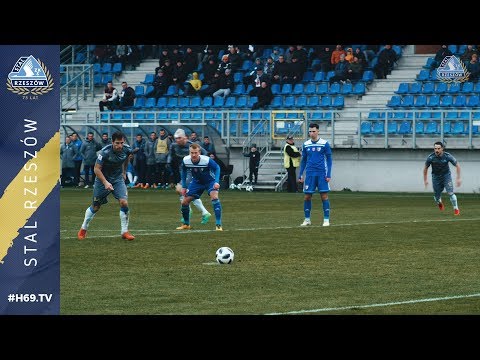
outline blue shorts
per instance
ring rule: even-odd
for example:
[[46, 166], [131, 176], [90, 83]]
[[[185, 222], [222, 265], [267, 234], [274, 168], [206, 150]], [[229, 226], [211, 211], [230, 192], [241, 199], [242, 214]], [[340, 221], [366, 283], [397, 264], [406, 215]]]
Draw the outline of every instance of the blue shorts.
[[434, 191], [436, 195], [440, 195], [442, 193], [443, 189], [445, 189], [447, 193], [452, 194], [454, 192], [452, 178], [450, 173], [446, 173], [448, 174], [440, 175], [432, 175], [432, 183]]
[[322, 193], [329, 192], [330, 190], [329, 183], [326, 181], [324, 176], [312, 175], [306, 175], [304, 182], [303, 188], [303, 192], [306, 194], [313, 194], [318, 187], [318, 192]]
[[193, 179], [188, 186], [187, 192], [187, 196], [191, 196], [195, 198], [195, 199], [199, 199], [206, 189], [209, 196], [211, 191], [219, 191], [215, 189], [214, 188], [215, 180], [213, 180], [207, 184], [201, 184], [194, 179]]
[[93, 200], [93, 205], [102, 205], [108, 203], [107, 197], [111, 192], [116, 200], [123, 199], [128, 199], [128, 194], [126, 185], [122, 175], [122, 178], [118, 178], [113, 181], [109, 181], [112, 185], [114, 189], [113, 191], [106, 190], [102, 182], [96, 177], [94, 185]]

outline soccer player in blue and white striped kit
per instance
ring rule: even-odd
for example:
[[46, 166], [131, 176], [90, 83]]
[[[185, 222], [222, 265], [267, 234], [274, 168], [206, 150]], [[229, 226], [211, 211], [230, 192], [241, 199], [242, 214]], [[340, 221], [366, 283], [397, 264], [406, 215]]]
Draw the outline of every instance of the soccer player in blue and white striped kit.
[[[329, 142], [319, 137], [319, 125], [312, 122], [309, 126], [309, 133], [310, 139], [304, 142], [302, 148], [302, 156], [298, 182], [304, 184], [303, 191], [305, 195], [304, 200], [304, 207], [305, 219], [301, 226], [307, 226], [311, 225], [311, 221], [310, 217], [312, 205], [312, 194], [318, 189], [322, 200], [324, 217], [323, 226], [329, 226], [330, 210], [330, 203], [328, 197], [328, 193], [330, 189], [329, 183], [331, 179], [332, 165], [332, 152]], [[303, 176], [303, 171], [306, 171], [305, 178]]]
[[[191, 230], [189, 204], [195, 199], [199, 199], [206, 189], [212, 202], [216, 220], [216, 231], [223, 231], [221, 219], [222, 213], [221, 203], [218, 197], [218, 192], [220, 188], [220, 166], [212, 159], [209, 156], [201, 155], [201, 148], [197, 143], [193, 143], [189, 146], [190, 154], [183, 158], [181, 166], [181, 183], [182, 187], [181, 192], [183, 196], [182, 205], [182, 212], [184, 224], [176, 228], [178, 230]], [[190, 172], [192, 179], [187, 189], [187, 173]]]
[[460, 167], [456, 159], [449, 153], [444, 151], [444, 146], [442, 142], [439, 141], [434, 143], [434, 152], [427, 157], [423, 171], [424, 183], [426, 188], [428, 185], [427, 174], [429, 165], [432, 165], [432, 183], [434, 191], [434, 199], [441, 211], [445, 210], [445, 207], [441, 199], [441, 195], [444, 188], [449, 196], [454, 209], [454, 215], [460, 215], [460, 211], [458, 205], [457, 198], [454, 192], [451, 174], [449, 166], [449, 162], [456, 167], [457, 174], [456, 177], [456, 183], [457, 187], [461, 185], [460, 171]]

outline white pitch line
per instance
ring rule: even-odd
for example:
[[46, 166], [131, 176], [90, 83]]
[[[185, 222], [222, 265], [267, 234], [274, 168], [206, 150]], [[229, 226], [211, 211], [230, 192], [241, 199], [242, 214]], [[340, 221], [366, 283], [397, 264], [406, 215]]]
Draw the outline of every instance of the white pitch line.
[[373, 304], [348, 306], [340, 307], [325, 308], [306, 310], [293, 311], [276, 313], [268, 313], [264, 315], [281, 315], [298, 314], [313, 313], [335, 311], [355, 309], [365, 308], [382, 307], [399, 305], [420, 303], [427, 302], [444, 301], [448, 300], [468, 298], [475, 297], [480, 297], [480, 293], [475, 294], [451, 296], [432, 298], [421, 299], [393, 302]]
[[[401, 221], [377, 222], [365, 222], [355, 223], [335, 224], [331, 224], [330, 227], [343, 227], [352, 226], [375, 225], [388, 225], [412, 223], [421, 223], [444, 222], [473, 221], [479, 221], [480, 218], [471, 218], [467, 219], [463, 218], [454, 218], [450, 219], [440, 219]], [[211, 230], [205, 229], [197, 230], [194, 229], [187, 231], [165, 230], [153, 231], [141, 234], [145, 236], [158, 235], [169, 235], [176, 234], [183, 235], [191, 233], [199, 233], [216, 232], [215, 228]], [[222, 232], [237, 231], [248, 231], [271, 230], [279, 230], [299, 228], [301, 226], [280, 226], [278, 227], [268, 227], [248, 228], [226, 229]], [[118, 230], [110, 230], [95, 230], [94, 233], [96, 234], [104, 232], [116, 232], [116, 235], [94, 235], [95, 238], [109, 238], [118, 237]], [[322, 225], [313, 225], [306, 227], [302, 227], [303, 229], [314, 228], [323, 228]], [[139, 232], [143, 232], [148, 230], [139, 230], [131, 229], [131, 233]], [[76, 236], [62, 237], [62, 239], [76, 239]]]

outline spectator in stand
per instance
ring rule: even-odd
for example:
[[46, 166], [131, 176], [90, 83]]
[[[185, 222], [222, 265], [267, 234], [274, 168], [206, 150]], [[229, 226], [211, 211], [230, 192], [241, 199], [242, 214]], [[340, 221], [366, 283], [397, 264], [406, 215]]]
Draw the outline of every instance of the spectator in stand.
[[152, 90], [144, 95], [148, 98], [152, 98], [153, 96], [158, 102], [158, 98], [159, 98], [164, 95], [167, 90], [168, 87], [168, 83], [163, 70], [162, 69], [158, 69], [157, 74], [154, 79], [153, 84], [153, 90]]
[[158, 188], [162, 188], [167, 189], [169, 180], [169, 172], [167, 169], [167, 160], [169, 153], [170, 145], [172, 144], [171, 140], [168, 136], [165, 129], [161, 128], [160, 131], [159, 136], [154, 143], [155, 152], [156, 172], [157, 176], [153, 185], [153, 188], [157, 187], [156, 184], [158, 181]]
[[350, 63], [352, 63], [354, 57], [352, 48], [347, 48], [347, 55], [345, 56], [345, 60], [349, 62]]
[[205, 135], [203, 139], [204, 139], [203, 143], [201, 145], [209, 154], [213, 153], [214, 154], [216, 153], [214, 144], [211, 142], [209, 136]]
[[301, 83], [303, 79], [303, 76], [305, 71], [303, 66], [298, 60], [298, 58], [294, 57], [293, 57], [291, 62], [290, 67], [292, 78], [291, 77], [293, 85], [294, 84]]
[[264, 66], [264, 73], [267, 77], [269, 79], [269, 83], [271, 83], [273, 76], [275, 65], [274, 61], [272, 57], [268, 57], [266, 62]]
[[198, 63], [197, 54], [193, 52], [193, 47], [189, 46], [187, 46], [183, 61], [184, 67], [185, 70], [187, 74], [193, 73], [197, 68], [198, 67]]
[[320, 71], [327, 73], [332, 69], [331, 59], [332, 57], [332, 52], [330, 47], [329, 46], [325, 46], [324, 48], [320, 50], [318, 54], [318, 58], [321, 62], [319, 64], [314, 66], [313, 69], [315, 72]]
[[382, 79], [386, 79], [386, 77], [392, 70], [396, 61], [397, 57], [396, 52], [392, 49], [392, 45], [385, 45], [385, 48], [379, 53], [378, 57], [378, 61], [374, 68], [377, 78]]
[[212, 96], [218, 89], [219, 91], [220, 79], [220, 73], [219, 71], [215, 71], [214, 75], [207, 84], [208, 84], [207, 88], [199, 90], [198, 94], [202, 99], [207, 96]]
[[303, 71], [303, 73], [307, 70], [308, 64], [308, 54], [306, 50], [303, 46], [304, 45], [296, 45], [296, 48], [293, 53], [292, 59], [293, 61], [293, 58], [297, 58], [297, 62], [298, 62]]
[[331, 84], [335, 82], [340, 82], [344, 83], [347, 79], [348, 73], [350, 69], [350, 65], [345, 59], [345, 55], [341, 54], [340, 56], [340, 60], [335, 67], [335, 74], [334, 76], [330, 78], [329, 83]]
[[264, 65], [261, 59], [257, 58], [250, 71], [243, 77], [242, 81], [245, 86], [245, 88], [248, 88], [248, 85], [252, 84], [257, 76], [257, 70], [260, 69], [264, 70]]
[[74, 178], [73, 185], [78, 186], [79, 186], [81, 169], [83, 161], [83, 158], [80, 151], [82, 144], [82, 140], [80, 140], [77, 133], [73, 132], [70, 136], [72, 144], [77, 147], [76, 155], [74, 158]]
[[430, 70], [434, 70], [439, 67], [441, 63], [446, 56], [450, 56], [453, 55], [451, 51], [449, 50], [447, 45], [441, 45], [441, 48], [437, 51], [433, 61], [431, 65]]
[[175, 46], [172, 50], [172, 52], [170, 58], [173, 64], [177, 64], [179, 60], [183, 65], [184, 59], [183, 53], [180, 50], [178, 46]]
[[96, 46], [93, 52], [93, 59], [92, 63], [98, 63], [102, 66], [105, 61], [106, 57], [106, 46], [102, 45], [96, 45]]
[[73, 144], [70, 136], [66, 136], [65, 141], [62, 145], [60, 149], [61, 165], [62, 170], [61, 177], [61, 187], [68, 186], [73, 186], [74, 184], [75, 170], [75, 166], [74, 159], [78, 154], [78, 148]]
[[228, 169], [224, 162], [218, 158], [214, 152], [208, 152], [208, 154], [207, 155], [212, 159], [219, 165], [220, 169], [220, 179], [222, 179], [224, 175], [226, 175], [228, 171]]
[[343, 54], [345, 56], [347, 55], [346, 51], [342, 49], [342, 46], [340, 45], [336, 45], [336, 49], [332, 52], [331, 56], [331, 60], [330, 61], [333, 69], [340, 61], [340, 56]]
[[216, 59], [212, 56], [211, 56], [206, 63], [203, 64], [203, 71], [204, 77], [203, 82], [208, 85], [213, 78], [216, 71], [217, 71], [218, 65], [215, 60]]
[[291, 77], [290, 64], [288, 64], [285, 60], [283, 55], [280, 55], [277, 62], [275, 64], [272, 81], [281, 85], [285, 83], [291, 83]]
[[167, 59], [171, 60], [171, 57], [167, 48], [163, 48], [159, 57], [159, 64], [158, 68], [164, 67], [163, 66], [164, 64]]
[[349, 64], [349, 68], [347, 71], [347, 80], [349, 80], [353, 82], [360, 80], [362, 78], [364, 70], [363, 69], [363, 65], [359, 59], [355, 56], [354, 55], [353, 61]]
[[104, 90], [104, 93], [103, 98], [99, 103], [99, 110], [103, 112], [105, 107], [111, 111], [112, 111], [117, 107], [118, 103], [118, 94], [117, 90], [113, 87], [113, 84], [110, 80]]
[[129, 110], [132, 106], [133, 108], [135, 96], [136, 97], [134, 89], [128, 85], [126, 81], [122, 81], [122, 90], [120, 94], [120, 99], [119, 106], [120, 110]]
[[185, 88], [184, 83], [187, 79], [187, 74], [183, 66], [183, 62], [180, 60], [178, 60], [174, 69], [173, 68], [172, 80], [172, 84], [176, 86], [175, 87], [174, 96], [178, 96], [179, 90], [185, 91]]
[[465, 64], [469, 62], [472, 58], [473, 53], [478, 55], [478, 52], [474, 45], [467, 45], [467, 47], [464, 52], [460, 57], [460, 61], [461, 59]]
[[367, 45], [365, 51], [364, 49], [364, 54], [366, 59], [366, 63], [368, 63], [374, 59], [377, 54], [379, 50], [379, 45]]
[[267, 82], [265, 83], [269, 84], [269, 80], [267, 75], [263, 73], [263, 68], [258, 68], [256, 71], [256, 76], [251, 80], [253, 81], [246, 86], [253, 85], [253, 89], [249, 91], [249, 96], [258, 96], [257, 94], [257, 90], [262, 88], [262, 82]]
[[127, 57], [130, 50], [128, 45], [117, 45], [116, 48], [116, 56], [118, 60], [118, 62], [122, 63], [122, 68], [125, 69], [127, 61]]
[[266, 81], [262, 81], [261, 83], [261, 87], [257, 89], [254, 89], [257, 91], [255, 96], [259, 97], [257, 102], [253, 104], [252, 109], [253, 110], [259, 109], [260, 108], [264, 108], [269, 105], [273, 99], [273, 94], [270, 87]]
[[147, 189], [151, 187], [156, 187], [157, 175], [156, 170], [155, 143], [156, 145], [157, 136], [156, 132], [151, 132], [149, 139], [146, 141], [145, 148], [144, 153], [145, 151], [146, 163], [146, 182], [142, 189]]
[[470, 72], [469, 81], [473, 82], [477, 82], [479, 78], [480, 72], [480, 64], [478, 61], [478, 55], [474, 53], [472, 56], [471, 60], [466, 64], [467, 71]]
[[172, 63], [170, 59], [166, 59], [165, 64], [160, 68], [163, 70], [165, 78], [166, 78], [167, 85], [167, 89], [173, 82], [173, 77], [174, 65], [172, 65]]
[[364, 53], [362, 52], [360, 47], [356, 47], [354, 50], [354, 51], [353, 55], [358, 58], [359, 62], [362, 64], [366, 64], [366, 58]]
[[280, 50], [281, 49], [277, 46], [275, 46], [274, 48], [273, 46], [272, 54], [270, 56], [273, 60], [274, 64], [275, 63], [277, 62], [280, 55], [281, 55]]
[[189, 96], [197, 94], [198, 90], [199, 92], [202, 86], [202, 82], [199, 78], [199, 76], [197, 72], [193, 72], [192, 77], [192, 79], [186, 84], [184, 92], [185, 96]]
[[229, 57], [226, 53], [224, 56], [223, 54], [221, 61], [218, 66], [217, 69], [221, 74], [225, 72], [226, 69], [231, 69], [231, 64], [229, 61]]
[[215, 92], [213, 93], [213, 97], [222, 96], [225, 98], [230, 95], [230, 93], [234, 90], [234, 86], [235, 86], [233, 77], [231, 71], [231, 69], [226, 69], [224, 75], [221, 75], [220, 78], [218, 85], [219, 89]]
[[228, 54], [228, 59], [231, 66], [232, 71], [235, 72], [242, 68], [243, 61], [240, 55], [237, 50], [237, 47], [230, 45], [228, 49], [229, 53]]
[[195, 143], [199, 145], [201, 145], [201, 142], [199, 138], [198, 137], [197, 133], [194, 131], [192, 131], [189, 137], [189, 139], [191, 143]]
[[290, 45], [288, 49], [285, 53], [284, 55], [285, 59], [286, 62], [290, 64], [292, 61], [293, 55], [296, 49], [297, 48], [293, 45]]

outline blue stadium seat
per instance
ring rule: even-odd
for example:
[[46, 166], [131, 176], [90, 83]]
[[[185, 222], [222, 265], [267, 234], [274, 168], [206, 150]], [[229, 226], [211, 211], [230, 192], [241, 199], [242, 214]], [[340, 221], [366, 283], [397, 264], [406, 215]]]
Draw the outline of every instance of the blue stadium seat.
[[283, 107], [283, 97], [279, 95], [276, 96], [275, 95], [270, 105], [273, 108], [279, 108]]
[[209, 109], [210, 108], [213, 106], [213, 97], [209, 96], [208, 96], [204, 98], [202, 102], [201, 107]]
[[293, 94], [296, 95], [300, 95], [304, 93], [304, 85], [302, 83], [299, 83], [295, 84], [295, 85], [293, 89]]
[[329, 88], [329, 84], [325, 82], [323, 82], [318, 85], [316, 93], [319, 95], [324, 95], [328, 94]]
[[102, 77], [102, 84], [106, 85], [109, 82], [113, 81], [113, 76], [110, 72], [110, 74], [104, 74]]
[[453, 104], [453, 97], [450, 95], [446, 95], [442, 97], [440, 101], [440, 106], [443, 107], [451, 107]]
[[412, 133], [412, 122], [407, 120], [408, 121], [405, 121], [401, 122], [398, 132], [400, 134], [404, 135]]
[[179, 97], [178, 107], [182, 109], [185, 109], [190, 107], [190, 99], [187, 97]]
[[423, 64], [423, 69], [427, 69], [429, 70], [431, 69], [434, 62], [434, 58], [430, 57], [427, 60], [426, 64], [424, 66]]
[[424, 84], [423, 82], [423, 86], [422, 93], [425, 94], [433, 94], [435, 89], [435, 83], [433, 82], [425, 82]]
[[284, 95], [290, 95], [292, 92], [292, 84], [284, 83], [282, 87], [281, 94]]
[[330, 95], [336, 95], [340, 93], [341, 88], [339, 83], [333, 83], [332, 85], [331, 83], [328, 93]]
[[359, 95], [357, 96], [364, 95], [366, 90], [365, 87], [365, 83], [361, 82], [359, 82], [355, 84], [352, 92], [355, 95]]
[[373, 71], [369, 70], [367, 70], [363, 72], [362, 80], [360, 80], [368, 84], [372, 83], [374, 80], [374, 75]]
[[243, 72], [235, 72], [233, 76], [234, 79], [234, 83], [241, 83], [243, 79], [244, 75], [243, 76]]
[[372, 133], [372, 126], [371, 122], [367, 121], [365, 121], [361, 123], [361, 127], [360, 130], [362, 135], [368, 135]]
[[479, 96], [475, 95], [470, 95], [472, 96], [469, 96], [466, 106], [471, 108], [475, 107], [479, 107], [480, 103], [480, 99]]
[[440, 105], [440, 99], [439, 95], [432, 95], [428, 98], [428, 102], [427, 106], [430, 107], [439, 107]]
[[415, 100], [414, 107], [419, 108], [428, 106], [427, 105], [427, 99], [426, 95], [419, 95], [415, 97]]
[[390, 100], [387, 104], [387, 107], [400, 107], [401, 105], [401, 97], [397, 95], [393, 95]]
[[464, 95], [457, 95], [454, 100], [453, 105], [455, 107], [466, 107], [466, 96]]
[[424, 130], [425, 126], [424, 122], [420, 121], [417, 121], [415, 124], [415, 133], [418, 135], [422, 135], [424, 134]]
[[103, 74], [111, 74], [112, 72], [112, 63], [109, 63], [107, 62], [103, 64], [101, 72]]
[[430, 77], [430, 71], [425, 69], [424, 69], [420, 71], [416, 78], [417, 81], [428, 81]]
[[425, 134], [438, 134], [438, 122], [434, 121], [429, 121], [426, 126], [425, 129]]
[[454, 135], [465, 135], [466, 133], [464, 126], [464, 122], [460, 121], [454, 122], [450, 132]]
[[190, 102], [190, 107], [193, 108], [199, 108], [201, 106], [201, 102], [202, 100], [200, 96], [196, 96], [192, 98]]
[[418, 94], [422, 92], [422, 83], [418, 82], [413, 82], [415, 83], [411, 83], [409, 87], [409, 93], [413, 95], [414, 95]]
[[297, 96], [295, 100], [295, 107], [298, 108], [303, 108], [307, 106], [307, 97], [304, 95], [299, 95], [301, 96]]
[[333, 104], [330, 106], [336, 109], [342, 109], [344, 106], [344, 97], [340, 95], [341, 96], [336, 96], [333, 101]]
[[276, 83], [271, 85], [271, 90], [273, 95], [277, 95], [281, 93], [281, 89], [280, 84]]
[[123, 70], [123, 66], [121, 62], [116, 62], [118, 63], [114, 63], [112, 69], [113, 74], [117, 75], [117, 76], [121, 74]]
[[222, 108], [224, 106], [225, 98], [223, 97], [218, 96], [214, 98], [213, 107], [216, 108]]
[[135, 109], [143, 109], [141, 108], [145, 107], [146, 99], [144, 97], [140, 97], [135, 99], [134, 108]]
[[[245, 85], [242, 83], [238, 83], [240, 84], [235, 85], [234, 91], [231, 93], [234, 95], [245, 95], [246, 93], [245, 89]], [[273, 91], [273, 85], [272, 87], [272, 93]]]
[[99, 63], [95, 63], [94, 62], [93, 67], [94, 74], [98, 74], [101, 73], [101, 64]]
[[401, 107], [413, 107], [414, 103], [414, 96], [412, 95], [407, 95], [402, 98]]
[[380, 121], [378, 121], [374, 123], [372, 129], [373, 134], [378, 135], [384, 134], [385, 130], [385, 123]]
[[286, 96], [284, 100], [284, 107], [286, 108], [290, 108], [294, 107], [295, 103], [295, 97], [293, 96]]
[[228, 109], [229, 108], [234, 108], [236, 105], [236, 97], [234, 96], [230, 96], [225, 100], [224, 107]]
[[464, 82], [460, 91], [461, 93], [465, 94], [469, 94], [474, 92], [474, 83], [472, 82]]
[[332, 71], [327, 72], [325, 79], [325, 81], [329, 82], [330, 79], [334, 76], [335, 76], [335, 71], [332, 70]]
[[305, 83], [309, 83], [307, 82], [313, 81], [314, 77], [313, 72], [308, 70], [304, 72], [302, 80]]
[[308, 97], [307, 104], [306, 106], [310, 108], [319, 107], [319, 97], [315, 95]]
[[389, 121], [387, 126], [387, 130], [388, 134], [397, 134], [398, 132], [398, 125], [396, 121]]
[[237, 96], [236, 107], [237, 108], [246, 108], [247, 106], [247, 101], [248, 101], [246, 96], [239, 96], [238, 98]]
[[444, 119], [445, 118], [447, 120], [456, 120], [457, 118], [457, 112], [447, 112], [446, 111]]
[[461, 88], [461, 84], [457, 82], [452, 82], [448, 88], [447, 93], [450, 94], [455, 94], [459, 93]]
[[448, 88], [447, 83], [442, 82], [438, 82], [435, 88], [435, 94], [446, 94], [448, 90]]
[[316, 84], [312, 82], [306, 85], [304, 89], [304, 94], [307, 95], [312, 95], [316, 93]]
[[135, 87], [135, 94], [137, 98], [139, 97], [143, 97], [145, 94], [145, 89], [143, 85], [138, 85], [136, 86]]
[[400, 83], [398, 88], [395, 92], [396, 94], [401, 95], [408, 94], [409, 90], [409, 84], [407, 83]]
[[325, 73], [321, 71], [317, 71], [315, 74], [313, 81], [316, 82], [320, 82], [324, 81], [325, 77]]
[[332, 101], [330, 96], [323, 96], [321, 99], [321, 104], [319, 105], [323, 108], [329, 108], [331, 105]]
[[167, 105], [168, 99], [165, 97], [160, 97], [160, 99], [159, 97], [156, 105], [156, 108], [163, 109], [167, 107]]
[[149, 85], [153, 83], [154, 79], [154, 74], [148, 73], [145, 75], [145, 80], [140, 83]]
[[420, 112], [417, 118], [420, 119], [430, 119], [432, 118], [431, 113], [427, 111], [428, 112]]
[[353, 86], [352, 83], [346, 82], [348, 83], [343, 84], [341, 88], [340, 94], [344, 95], [348, 95], [352, 94], [353, 90]]

